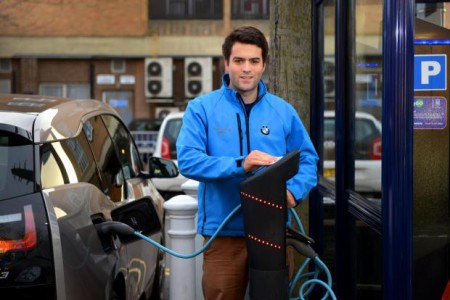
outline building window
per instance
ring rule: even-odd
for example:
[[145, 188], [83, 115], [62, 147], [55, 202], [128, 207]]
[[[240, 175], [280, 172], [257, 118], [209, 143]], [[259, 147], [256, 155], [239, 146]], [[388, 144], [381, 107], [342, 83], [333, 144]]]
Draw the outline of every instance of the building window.
[[0, 80], [0, 93], [11, 93], [11, 82], [8, 78], [7, 80]]
[[149, 18], [152, 19], [221, 19], [223, 16], [223, 0], [149, 0]]
[[0, 73], [11, 73], [12, 70], [11, 61], [10, 59], [0, 59]]
[[232, 0], [232, 12], [231, 19], [269, 19], [270, 15], [269, 9], [270, 5], [270, 0]]
[[89, 84], [74, 84], [52, 83], [41, 83], [39, 89], [39, 93], [44, 96], [49, 96], [62, 97], [80, 99], [85, 99], [90, 98], [90, 88]]
[[126, 68], [126, 63], [124, 59], [112, 59], [111, 62], [111, 72], [114, 73], [121, 73], [125, 72]]

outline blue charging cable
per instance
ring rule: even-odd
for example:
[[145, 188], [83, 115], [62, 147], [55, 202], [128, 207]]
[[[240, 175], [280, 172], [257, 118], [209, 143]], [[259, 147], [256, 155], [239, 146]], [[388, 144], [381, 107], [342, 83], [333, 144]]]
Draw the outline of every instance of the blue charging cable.
[[153, 245], [162, 250], [176, 257], [186, 259], [192, 258], [204, 252], [205, 249], [209, 246], [219, 233], [233, 215], [240, 209], [241, 205], [238, 205], [224, 220], [220, 225], [216, 231], [211, 237], [208, 241], [208, 242], [204, 244], [202, 248], [197, 251], [190, 254], [182, 254], [174, 251], [166, 247], [165, 247], [144, 235], [136, 231], [133, 233]]
[[[294, 294], [294, 290], [300, 280], [305, 280], [300, 286], [298, 294], [298, 298], [289, 298], [293, 300], [299, 299], [303, 300], [309, 295], [317, 284], [323, 287], [327, 291], [322, 299], [324, 300], [329, 298], [333, 300], [337, 299], [332, 288], [332, 277], [330, 272], [327, 266], [320, 259], [317, 254], [313, 253], [312, 258], [306, 257], [303, 263], [298, 269], [296, 274], [289, 284], [289, 295]], [[300, 232], [305, 235], [305, 232], [302, 223], [299, 217], [294, 208], [290, 208], [289, 211], [293, 215]], [[315, 269], [313, 272], [303, 273], [306, 267], [312, 259], [315, 264]], [[321, 272], [325, 272], [326, 282], [318, 278]], [[309, 287], [308, 290], [305, 291], [306, 287]]]
[[[321, 286], [327, 291], [322, 299], [322, 300], [329, 299], [335, 300], [337, 299], [332, 289], [332, 278], [328, 268], [320, 259], [316, 254], [313, 258], [306, 257], [305, 260], [299, 268], [289, 285], [289, 295], [292, 295], [296, 286], [301, 280], [305, 280], [300, 286], [298, 292], [299, 297], [289, 299], [293, 300], [304, 300], [312, 291], [317, 284]], [[204, 251], [212, 242], [217, 236], [222, 229], [241, 207], [239, 204], [224, 220], [220, 225], [216, 231], [202, 248], [190, 254], [184, 254], [176, 252], [158, 243], [144, 235], [136, 231], [132, 233], [158, 248], [178, 258], [187, 259], [195, 257], [204, 252]], [[298, 215], [294, 209], [290, 207], [290, 211], [294, 218], [300, 231], [300, 232], [304, 234], [304, 229]], [[307, 273], [303, 273], [307, 266], [312, 260], [315, 264], [315, 270]], [[320, 272], [324, 272], [326, 277], [326, 282], [325, 282], [319, 278]]]

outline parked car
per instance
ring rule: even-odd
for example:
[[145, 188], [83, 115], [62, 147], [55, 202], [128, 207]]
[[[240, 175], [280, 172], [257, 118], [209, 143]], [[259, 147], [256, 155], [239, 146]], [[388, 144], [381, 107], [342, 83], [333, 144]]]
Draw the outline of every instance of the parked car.
[[[380, 197], [381, 191], [381, 136], [382, 130], [381, 122], [372, 115], [364, 112], [356, 112], [355, 129], [355, 190], [361, 193], [374, 197]], [[183, 112], [171, 113], [164, 119], [160, 129], [156, 143], [154, 156], [173, 160], [177, 162], [176, 142], [182, 124]], [[334, 181], [335, 173], [335, 116], [334, 111], [325, 111], [324, 116], [324, 176]], [[180, 174], [174, 179], [155, 179], [154, 182], [160, 192], [170, 197], [179, 193], [183, 193], [181, 186], [187, 179]]]
[[135, 236], [124, 233], [123, 227], [141, 232], [158, 242], [163, 242], [163, 199], [153, 184], [151, 178], [174, 177], [179, 173], [173, 161], [153, 157], [149, 163], [149, 173], [144, 172], [137, 148], [128, 130], [114, 109], [105, 103], [94, 100], [79, 100], [27, 95], [0, 95], [0, 293], [2, 299], [103, 299], [160, 299], [162, 289], [164, 256], [160, 250]]
[[[173, 160], [177, 165], [177, 156], [176, 143], [182, 124], [182, 119], [185, 112], [170, 112], [164, 119], [159, 130], [153, 156]], [[154, 179], [154, 183], [159, 192], [163, 195], [166, 200], [176, 195], [185, 194], [181, 186], [188, 180], [183, 175], [179, 174], [176, 178], [162, 178]]]
[[[355, 140], [354, 145], [355, 167], [355, 191], [365, 194], [369, 194], [373, 197], [380, 197], [381, 193], [381, 141], [382, 127], [381, 122], [372, 115], [364, 112], [356, 112], [355, 117]], [[334, 181], [335, 173], [335, 115], [334, 111], [325, 111], [324, 118], [324, 176]]]

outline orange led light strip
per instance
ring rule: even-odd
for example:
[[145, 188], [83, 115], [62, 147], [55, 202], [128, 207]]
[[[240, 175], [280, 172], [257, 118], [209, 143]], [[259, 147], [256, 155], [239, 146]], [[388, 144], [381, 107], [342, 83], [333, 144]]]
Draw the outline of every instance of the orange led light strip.
[[271, 242], [261, 239], [250, 234], [247, 234], [247, 237], [252, 240], [259, 243], [264, 245], [270, 247], [280, 250], [281, 250], [282, 247], [281, 246]]
[[34, 218], [31, 205], [24, 206], [25, 229], [25, 233], [23, 238], [18, 240], [0, 240], [0, 253], [5, 253], [3, 252], [10, 251], [27, 250], [35, 247], [37, 243], [37, 237]]
[[243, 192], [241, 192], [242, 195], [248, 198], [261, 203], [262, 204], [278, 209], [283, 209], [283, 206], [279, 205], [263, 199], [257, 197]]

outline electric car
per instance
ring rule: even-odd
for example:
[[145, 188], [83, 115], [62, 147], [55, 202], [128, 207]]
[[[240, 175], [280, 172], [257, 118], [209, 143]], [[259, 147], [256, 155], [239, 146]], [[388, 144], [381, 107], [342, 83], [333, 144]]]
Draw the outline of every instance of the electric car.
[[[148, 172], [144, 172], [137, 148], [128, 130], [115, 110], [104, 102], [93, 100], [80, 100], [28, 95], [0, 95], [0, 294], [2, 299], [93, 299], [160, 299], [162, 289], [164, 256], [160, 250], [135, 236], [134, 231], [143, 233], [159, 243], [163, 243], [163, 206], [164, 200], [152, 183], [152, 178], [174, 177], [178, 176], [178, 169], [172, 161], [153, 157], [149, 163]], [[122, 226], [132, 230], [125, 233]]]

